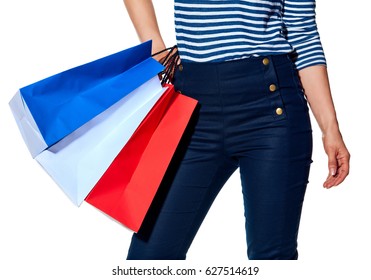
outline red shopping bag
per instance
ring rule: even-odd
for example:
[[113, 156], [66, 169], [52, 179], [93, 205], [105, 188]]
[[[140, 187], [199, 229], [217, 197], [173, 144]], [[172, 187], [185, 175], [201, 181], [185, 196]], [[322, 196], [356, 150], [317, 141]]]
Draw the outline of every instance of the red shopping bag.
[[138, 231], [160, 184], [193, 112], [196, 106], [197, 101], [181, 94], [175, 91], [173, 86], [169, 85], [167, 90], [160, 99], [154, 106], [129, 140], [86, 198], [87, 202], [134, 231]]

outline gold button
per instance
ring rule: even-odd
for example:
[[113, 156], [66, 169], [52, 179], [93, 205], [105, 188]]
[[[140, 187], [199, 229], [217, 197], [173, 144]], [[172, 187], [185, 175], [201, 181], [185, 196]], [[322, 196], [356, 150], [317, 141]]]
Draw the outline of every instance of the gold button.
[[275, 84], [271, 84], [269, 87], [269, 90], [272, 92], [276, 91], [277, 88]]
[[268, 65], [270, 62], [271, 61], [267, 58], [264, 58], [262, 61], [264, 65]]
[[179, 71], [183, 71], [183, 66], [180, 64], [178, 67]]
[[276, 111], [277, 116], [278, 115], [282, 115], [283, 113], [283, 109], [281, 108], [277, 108]]

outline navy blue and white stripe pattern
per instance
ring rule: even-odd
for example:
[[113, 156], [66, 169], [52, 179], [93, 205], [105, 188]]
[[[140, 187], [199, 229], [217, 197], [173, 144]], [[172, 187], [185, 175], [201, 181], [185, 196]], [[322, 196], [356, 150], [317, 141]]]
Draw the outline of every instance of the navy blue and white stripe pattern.
[[175, 10], [175, 23], [177, 42], [180, 56], [183, 61], [203, 62], [216, 62], [258, 56], [289, 53], [295, 51], [297, 55], [296, 62], [297, 69], [301, 69], [311, 65], [326, 64], [325, 58], [317, 29], [315, 18], [315, 0], [275, 0], [271, 1], [257, 0], [174, 0]]

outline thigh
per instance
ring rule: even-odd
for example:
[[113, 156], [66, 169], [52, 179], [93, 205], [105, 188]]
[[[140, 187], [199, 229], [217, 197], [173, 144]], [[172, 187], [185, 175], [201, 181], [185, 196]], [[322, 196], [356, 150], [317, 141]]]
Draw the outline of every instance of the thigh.
[[226, 181], [237, 167], [220, 159], [208, 161], [202, 160], [198, 152], [199, 160], [183, 160], [180, 165], [172, 181], [163, 203], [158, 212], [155, 219], [151, 221], [150, 230], [133, 235], [127, 259], [145, 259], [149, 260], [158, 259], [166, 260], [185, 259], [188, 250], [202, 222], [219, 191]]
[[259, 128], [250, 135], [250, 139], [245, 140], [249, 148], [240, 156], [240, 168], [243, 191], [245, 210], [248, 253], [250, 259], [297, 259], [297, 238], [301, 212], [310, 170], [312, 151], [312, 133], [307, 104], [295, 73], [286, 68], [281, 71], [277, 68], [279, 91], [277, 92], [282, 101], [285, 117], [281, 119], [274, 119], [262, 125], [258, 123], [254, 124]]
[[260, 160], [248, 158], [241, 159], [241, 174], [243, 190], [246, 224], [246, 236], [248, 248], [248, 255], [250, 259], [297, 259], [297, 237], [302, 207], [308, 178], [310, 162], [305, 160], [292, 162], [285, 161]]
[[181, 87], [177, 82], [177, 90], [181, 89], [183, 93], [199, 100], [199, 107], [195, 117], [194, 129], [189, 131], [190, 137], [189, 144], [181, 143], [186, 152], [181, 156], [179, 165], [166, 175], [169, 177], [165, 180], [166, 190], [163, 201], [156, 206], [155, 214], [150, 216], [155, 217], [150, 219], [146, 217], [144, 230], [140, 230], [139, 234], [134, 234], [127, 259], [185, 259], [188, 250], [202, 222], [215, 198], [226, 181], [238, 166], [237, 162], [228, 159], [224, 156], [220, 116], [221, 109], [215, 94], [215, 89], [198, 82], [187, 82]]
[[[289, 128], [278, 127], [279, 133], [274, 133], [272, 126], [270, 136], [259, 138], [259, 144], [255, 144], [260, 148], [250, 153], [250, 155], [240, 157], [240, 168], [245, 210], [248, 253], [250, 259], [297, 259], [297, 236], [303, 202], [309, 175], [311, 162], [312, 140], [311, 132], [291, 133]], [[283, 133], [282, 130], [290, 131]]]

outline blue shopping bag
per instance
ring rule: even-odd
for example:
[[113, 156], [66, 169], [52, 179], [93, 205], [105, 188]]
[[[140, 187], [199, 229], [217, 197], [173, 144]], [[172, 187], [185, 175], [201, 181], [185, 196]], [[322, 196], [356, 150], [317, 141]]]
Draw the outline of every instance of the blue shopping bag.
[[9, 103], [23, 137], [33, 157], [35, 157], [44, 150], [56, 143], [111, 106], [143, 84], [154, 77], [163, 70], [163, 66], [151, 57], [151, 40], [139, 45], [57, 74], [20, 89]]

